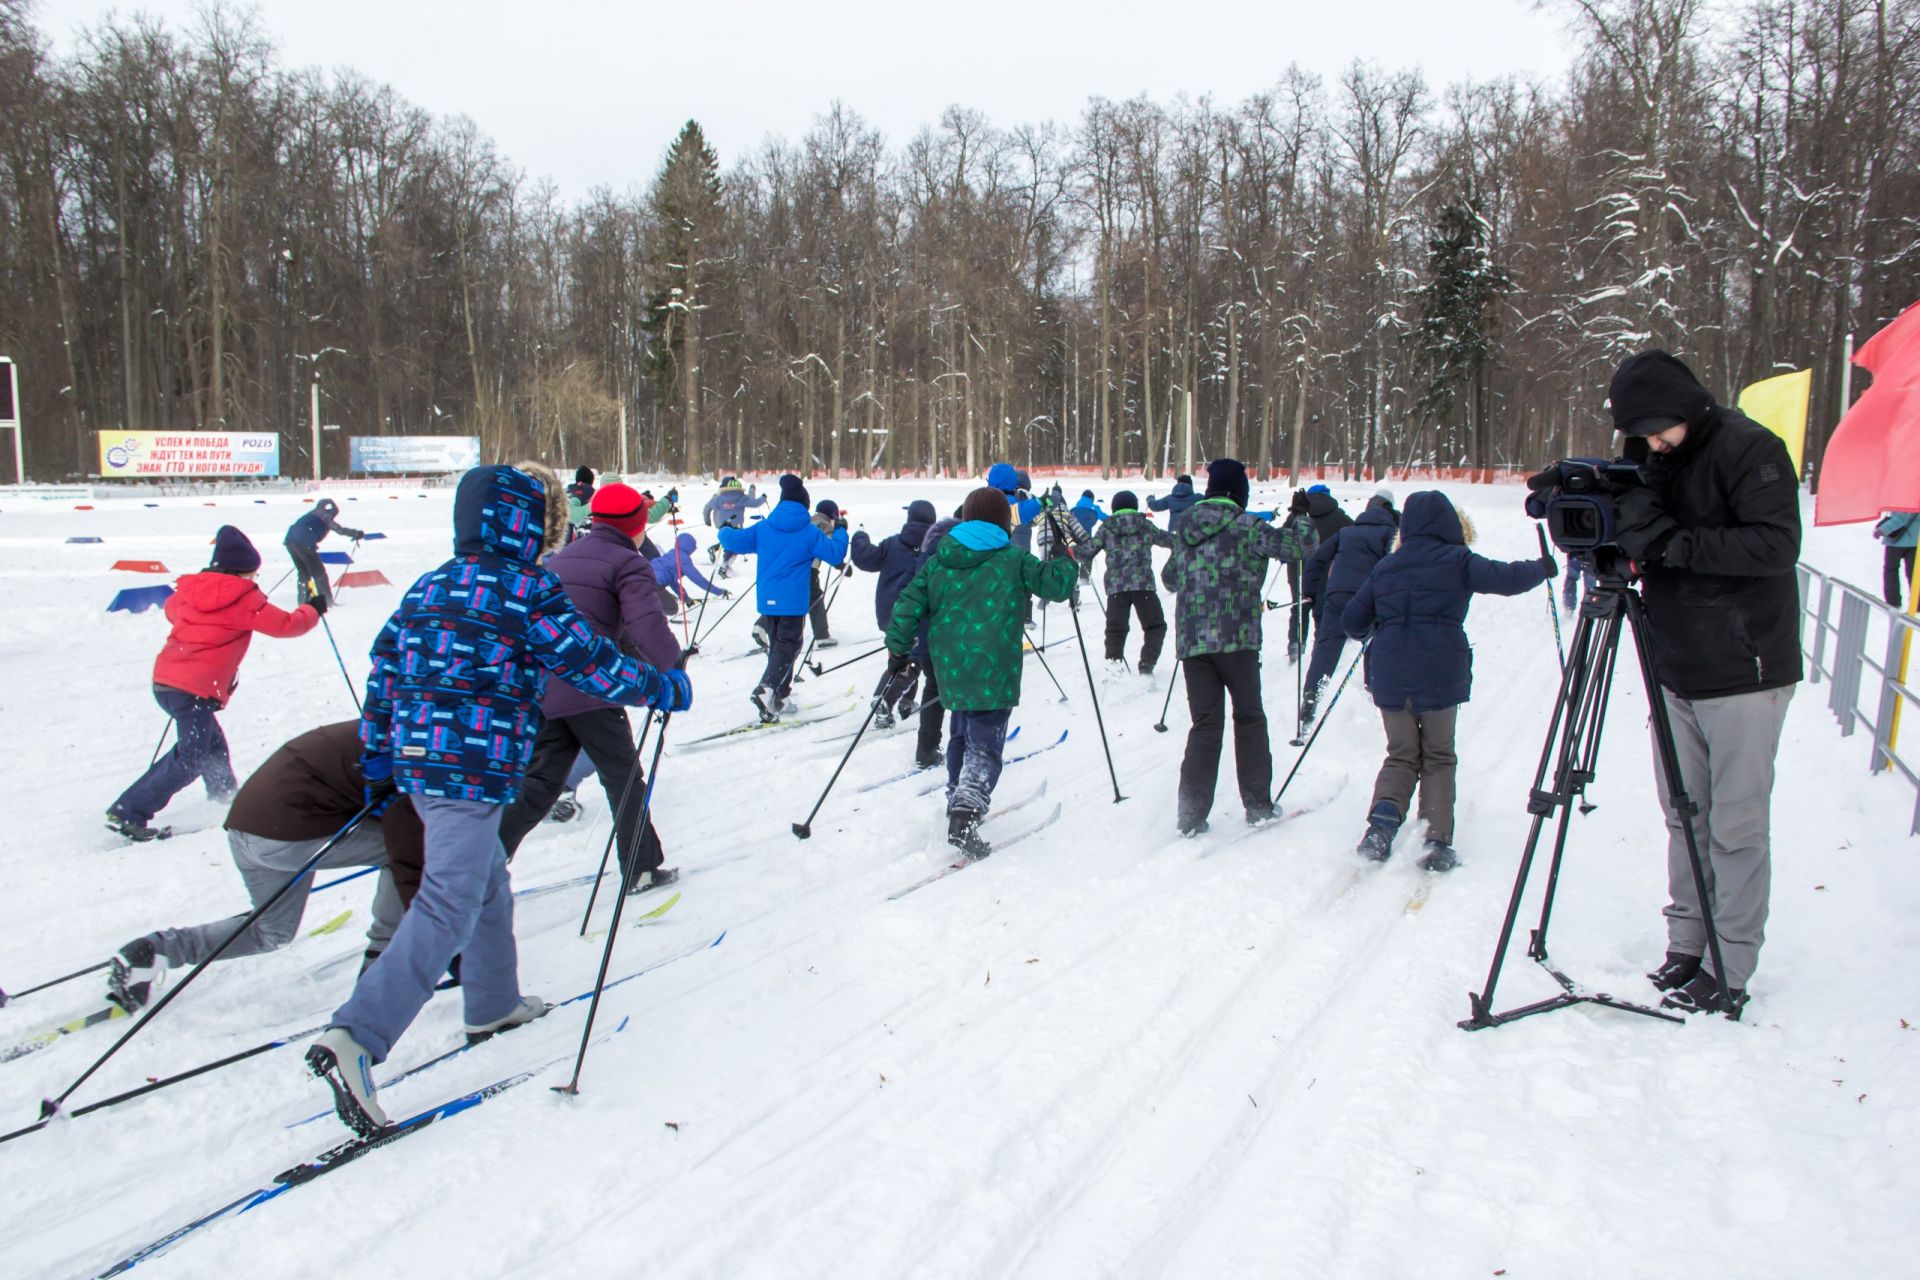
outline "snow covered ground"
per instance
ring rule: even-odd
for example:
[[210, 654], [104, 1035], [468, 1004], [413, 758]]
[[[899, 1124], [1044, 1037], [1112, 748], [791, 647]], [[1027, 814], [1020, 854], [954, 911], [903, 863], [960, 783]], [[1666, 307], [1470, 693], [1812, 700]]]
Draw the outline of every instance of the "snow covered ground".
[[[1461, 717], [1460, 868], [1410, 912], [1421, 876], [1408, 855], [1362, 871], [1353, 856], [1382, 742], [1377, 715], [1351, 688], [1288, 794], [1313, 810], [1256, 836], [1241, 828], [1227, 761], [1211, 835], [1177, 840], [1170, 810], [1187, 715], [1177, 695], [1166, 735], [1153, 732], [1166, 676], [1100, 687], [1125, 803], [1114, 804], [1077, 652], [1048, 651], [1070, 703], [1029, 663], [1016, 747], [1068, 743], [1005, 772], [1004, 801], [1046, 784], [1066, 814], [1047, 834], [895, 903], [887, 895], [940, 865], [941, 803], [914, 779], [862, 794], [855, 787], [908, 766], [909, 733], [864, 741], [804, 843], [789, 833], [824, 786], [855, 719], [682, 751], [673, 746], [749, 718], [748, 607], [736, 611], [693, 665], [696, 707], [674, 724], [657, 791], [657, 820], [686, 896], [660, 923], [621, 931], [613, 974], [725, 939], [607, 993], [598, 1025], [627, 1027], [592, 1051], [577, 1100], [532, 1084], [187, 1241], [142, 1274], [329, 1276], [350, 1261], [404, 1275], [1453, 1277], [1894, 1276], [1913, 1274], [1920, 1131], [1920, 887], [1905, 784], [1866, 774], [1866, 738], [1840, 739], [1819, 687], [1803, 686], [1792, 707], [1774, 802], [1776, 869], [1771, 926], [1747, 1021], [1672, 1025], [1586, 1006], [1471, 1035], [1455, 1028], [1486, 968], [1528, 825], [1525, 802], [1558, 677], [1550, 623], [1540, 594], [1475, 602], [1476, 696]], [[122, 556], [198, 568], [218, 522], [246, 528], [279, 574], [281, 532], [303, 506], [292, 496], [0, 511], [0, 716], [15, 781], [0, 840], [0, 984], [14, 990], [93, 961], [147, 928], [214, 918], [245, 905], [211, 803], [191, 793], [162, 816], [190, 834], [131, 848], [101, 830], [100, 811], [145, 766], [163, 722], [147, 691], [163, 618], [101, 611], [115, 588], [164, 580], [108, 570]], [[338, 1141], [335, 1121], [285, 1128], [328, 1104], [292, 1048], [0, 1147], [0, 1253], [8, 1276], [82, 1276]], [[1642, 1001], [1663, 947], [1664, 864], [1638, 673], [1621, 670], [1591, 815], [1577, 821], [1551, 934], [1554, 959], [1590, 986]], [[366, 880], [315, 895], [307, 926], [353, 908], [343, 931], [215, 969], [71, 1100], [76, 1104], [323, 1021], [353, 979], [369, 895]], [[324, 634], [255, 641], [224, 724], [242, 777], [287, 736], [354, 711]], [[369, 641], [408, 582], [447, 553], [450, 494], [356, 492], [344, 520], [390, 534], [359, 556], [394, 585], [348, 593], [330, 622], [357, 680]], [[394, 1088], [385, 1104], [404, 1115], [572, 1049], [584, 1009], [579, 1004]], [[585, 891], [527, 899], [517, 910], [524, 987], [552, 999], [590, 987], [601, 944], [574, 936]], [[522, 888], [592, 871], [608, 831], [605, 798], [589, 782], [583, 819], [537, 830], [513, 866]], [[99, 1029], [0, 1068], [0, 1129], [25, 1123], [108, 1042]], [[910, 497], [956, 505], [963, 483], [816, 484], [877, 537], [894, 530]], [[1535, 555], [1518, 488], [1456, 488], [1491, 556]], [[1879, 554], [1863, 526], [1808, 532], [1810, 561], [1871, 588]], [[0, 1045], [98, 1002], [91, 978], [0, 1009]], [[1265, 664], [1279, 777], [1291, 764], [1293, 673], [1273, 614]], [[443, 994], [425, 1011], [389, 1066], [411, 1066], [458, 1041], [459, 1005]], [[839, 659], [876, 635], [869, 576], [855, 576], [833, 610]], [[1555, 993], [1548, 976], [1516, 957], [1497, 993], [1502, 1008]], [[801, 687], [835, 699], [878, 678], [873, 660]], [[1352, 510], [1373, 487], [1337, 485]]]

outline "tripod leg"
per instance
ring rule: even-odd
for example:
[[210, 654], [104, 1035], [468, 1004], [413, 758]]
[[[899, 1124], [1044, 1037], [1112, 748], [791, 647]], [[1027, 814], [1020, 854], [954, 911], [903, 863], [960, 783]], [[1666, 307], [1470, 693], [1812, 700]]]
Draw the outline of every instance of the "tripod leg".
[[1576, 634], [1576, 652], [1583, 670], [1571, 695], [1574, 701], [1569, 716], [1565, 752], [1554, 785], [1561, 814], [1538, 927], [1530, 941], [1529, 956], [1539, 963], [1547, 958], [1547, 936], [1573, 810], [1590, 777], [1598, 746], [1598, 736], [1611, 690], [1611, 680], [1620, 632], [1620, 613], [1614, 610], [1601, 625], [1583, 618], [1584, 636]]
[[1729, 1016], [1736, 1016], [1723, 962], [1720, 941], [1694, 823], [1699, 808], [1687, 792], [1664, 688], [1659, 683], [1652, 659], [1651, 645], [1642, 603], [1636, 596], [1628, 596], [1628, 617], [1634, 631], [1637, 654], [1648, 693], [1656, 741], [1672, 807], [1680, 820], [1708, 949], [1722, 1006]]

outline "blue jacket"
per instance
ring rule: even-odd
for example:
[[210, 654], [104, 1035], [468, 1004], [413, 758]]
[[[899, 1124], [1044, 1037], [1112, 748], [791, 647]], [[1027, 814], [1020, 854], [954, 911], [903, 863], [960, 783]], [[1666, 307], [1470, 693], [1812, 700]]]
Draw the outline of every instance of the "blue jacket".
[[549, 546], [548, 529], [564, 537], [566, 503], [556, 480], [503, 465], [470, 470], [460, 481], [454, 508], [455, 556], [413, 583], [373, 644], [360, 734], [369, 753], [392, 755], [395, 784], [404, 793], [509, 805], [516, 797], [543, 719], [539, 708], [548, 670], [595, 699], [637, 705], [659, 679], [657, 671], [626, 655], [576, 611], [557, 578], [537, 563]]
[[1389, 507], [1371, 502], [1357, 521], [1336, 531], [1332, 539], [1320, 546], [1310, 559], [1307, 581], [1314, 586], [1307, 594], [1343, 604], [1359, 589], [1376, 565], [1391, 551], [1399, 526]]
[[1169, 512], [1169, 532], [1179, 529], [1185, 515], [1200, 499], [1190, 482], [1178, 482], [1165, 498], [1148, 497], [1149, 510]]
[[1920, 543], [1920, 514], [1896, 512], [1887, 514], [1875, 526], [1874, 533], [1890, 547], [1900, 548], [1913, 547]]
[[766, 519], [745, 528], [722, 527], [718, 532], [722, 548], [734, 554], [756, 554], [756, 593], [759, 612], [772, 618], [807, 615], [811, 602], [811, 569], [816, 559], [837, 567], [844, 563], [849, 539], [846, 530], [835, 530], [830, 537], [813, 525], [809, 511], [799, 502], [781, 501]]
[[875, 603], [877, 621], [883, 632], [890, 622], [895, 602], [922, 562], [922, 546], [931, 527], [927, 522], [908, 520], [899, 532], [874, 544], [864, 530], [853, 533], [849, 549], [855, 568], [878, 575]]
[[1080, 523], [1083, 529], [1091, 533], [1098, 523], [1108, 518], [1106, 514], [1093, 500], [1082, 498], [1070, 509], [1073, 515]]
[[1401, 526], [1401, 546], [1379, 562], [1342, 613], [1340, 623], [1354, 639], [1373, 635], [1367, 658], [1367, 680], [1377, 706], [1387, 710], [1436, 711], [1469, 700], [1471, 686], [1471, 651], [1463, 624], [1473, 593], [1517, 595], [1540, 585], [1547, 577], [1539, 560], [1495, 562], [1469, 551], [1462, 520], [1442, 493], [1424, 490], [1408, 496]]
[[697, 541], [693, 534], [682, 532], [675, 541], [675, 551], [652, 558], [650, 562], [654, 579], [659, 586], [674, 588], [684, 598], [686, 593], [682, 580], [688, 580], [711, 595], [716, 589], [710, 581], [704, 577], [695, 564], [694, 555], [697, 549]]

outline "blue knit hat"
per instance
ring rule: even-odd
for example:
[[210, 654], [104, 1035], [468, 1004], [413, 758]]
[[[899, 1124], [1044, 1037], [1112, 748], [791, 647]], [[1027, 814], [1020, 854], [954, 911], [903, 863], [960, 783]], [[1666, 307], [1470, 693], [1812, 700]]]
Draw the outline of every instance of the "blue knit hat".
[[214, 537], [214, 550], [209, 566], [212, 571], [234, 574], [245, 574], [257, 572], [262, 562], [260, 554], [244, 533], [231, 525], [222, 525]]
[[1011, 493], [1020, 488], [1019, 473], [1012, 464], [1005, 462], [992, 464], [985, 479], [987, 486], [1005, 493]]

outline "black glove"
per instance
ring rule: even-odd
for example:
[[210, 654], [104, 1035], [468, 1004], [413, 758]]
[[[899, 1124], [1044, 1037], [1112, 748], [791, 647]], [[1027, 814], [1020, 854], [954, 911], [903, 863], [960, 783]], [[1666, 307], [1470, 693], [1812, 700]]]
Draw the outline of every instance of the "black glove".
[[1631, 561], [1642, 566], [1661, 564], [1670, 541], [1681, 529], [1666, 511], [1660, 495], [1651, 488], [1642, 486], [1626, 490], [1615, 499], [1616, 525], [1616, 540]]
[[1305, 489], [1295, 489], [1288, 509], [1290, 515], [1299, 516], [1308, 513], [1309, 499]]
[[889, 651], [885, 678], [882, 689], [891, 690], [903, 688], [913, 668], [913, 662], [909, 655]]
[[315, 593], [306, 603], [319, 615], [324, 616], [328, 609], [329, 603], [326, 597]]
[[1542, 568], [1547, 579], [1551, 580], [1558, 576], [1560, 569], [1558, 564], [1550, 554], [1543, 554], [1538, 561]]
[[834, 521], [834, 528], [839, 531], [845, 531], [849, 528], [847, 519], [843, 514]]

